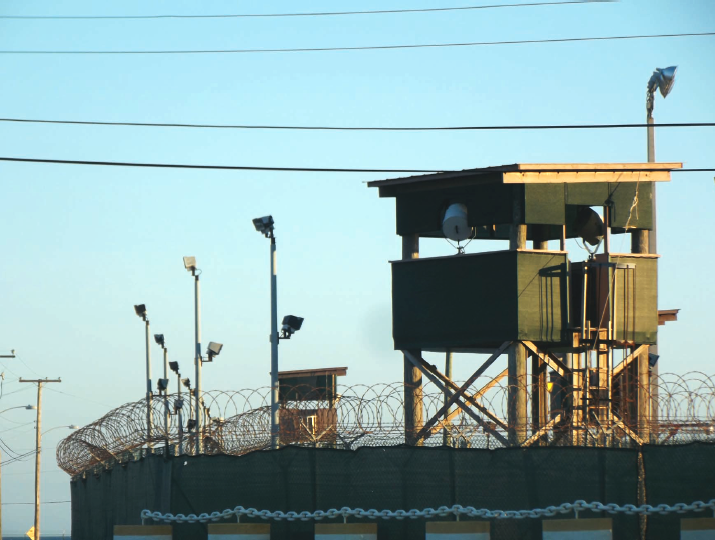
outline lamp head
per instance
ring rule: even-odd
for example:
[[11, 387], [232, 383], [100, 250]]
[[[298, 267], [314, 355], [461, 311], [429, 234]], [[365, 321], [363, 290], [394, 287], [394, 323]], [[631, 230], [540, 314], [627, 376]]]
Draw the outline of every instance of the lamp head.
[[584, 241], [593, 246], [598, 246], [603, 238], [604, 224], [600, 216], [591, 208], [587, 206], [580, 206], [577, 213], [576, 221], [574, 225], [576, 232]]
[[672, 66], [665, 68], [657, 68], [654, 73], [654, 77], [657, 73], [657, 84], [661, 94], [665, 98], [673, 88], [677, 66]]
[[68, 425], [70, 426], [66, 426], [70, 429], [74, 430], [79, 429], [79, 426], [77, 425]]
[[256, 230], [261, 233], [268, 238], [272, 237], [274, 228], [274, 221], [271, 215], [253, 219], [253, 223]]
[[146, 321], [146, 317], [147, 315], [146, 311], [146, 307], [143, 303], [139, 305], [134, 305], [134, 307], [136, 315]]
[[189, 378], [180, 379], [183, 386], [190, 390], [191, 387]]
[[184, 256], [183, 259], [185, 269], [193, 274], [196, 270], [196, 258], [192, 256]]
[[165, 345], [164, 336], [163, 334], [156, 334], [155, 333], [154, 338], [157, 344], [164, 348]]
[[223, 345], [219, 343], [213, 342], [209, 342], [207, 349], [208, 357], [208, 361], [212, 361], [213, 357], [219, 355], [222, 349]]
[[24, 407], [26, 408], [24, 409], [29, 410], [36, 410], [37, 408], [37, 406], [33, 405], [28, 405]]
[[169, 364], [170, 369], [178, 375], [179, 373], [179, 367], [178, 362], [174, 361], [170, 361]]
[[196, 427], [196, 420], [194, 419], [189, 419], [187, 422], [187, 429], [190, 431], [194, 430]]
[[304, 318], [299, 317], [291, 315], [288, 315], [283, 318], [282, 323], [282, 331], [284, 335], [289, 336], [293, 334], [299, 330], [302, 326]]
[[168, 387], [169, 383], [169, 379], [161, 378], [160, 377], [157, 381], [157, 389], [160, 391], [165, 391]]

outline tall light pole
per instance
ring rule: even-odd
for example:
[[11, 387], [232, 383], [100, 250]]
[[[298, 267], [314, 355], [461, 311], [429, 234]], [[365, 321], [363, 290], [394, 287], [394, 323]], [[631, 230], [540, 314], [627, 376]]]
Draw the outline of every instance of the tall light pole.
[[164, 334], [155, 334], [154, 338], [156, 342], [163, 349], [163, 377], [157, 381], [157, 387], [160, 392], [163, 393], [165, 410], [164, 426], [165, 440], [165, 448], [168, 455], [169, 435], [170, 411], [168, 399], [168, 368], [168, 349], [165, 345]]
[[[17, 409], [35, 410], [37, 407], [33, 405], [28, 405], [22, 406], [13, 407], [0, 411], [0, 414], [10, 410]], [[0, 507], [0, 540], [2, 537], [2, 515], [1, 504]], [[14, 350], [13, 354], [12, 358], [14, 358]], [[1, 453], [0, 455], [0, 461], [1, 459]], [[3, 356], [0, 356], [1, 359]], [[1, 480], [0, 485], [1, 487]], [[1, 473], [1, 467], [0, 470]], [[0, 491], [1, 494], [1, 488]]]
[[61, 379], [53, 379], [55, 380], [46, 379], [28, 380], [20, 378], [19, 383], [30, 383], [37, 384], [38, 388], [37, 399], [36, 439], [36, 452], [35, 475], [35, 505], [34, 528], [34, 540], [40, 539], [40, 477], [41, 455], [41, 440], [42, 434], [41, 430], [42, 396], [42, 385], [48, 383], [61, 383]]
[[201, 369], [202, 365], [201, 344], [201, 327], [200, 304], [200, 287], [199, 276], [201, 272], [196, 266], [196, 257], [184, 257], [183, 260], [186, 270], [190, 272], [195, 281], [195, 381], [195, 387], [194, 391], [195, 403], [195, 433], [196, 437], [195, 454], [197, 455], [201, 453], [202, 449], [201, 432], [202, 434], [202, 417], [200, 409], [201, 389]]
[[[183, 419], [182, 417], [183, 401], [181, 397], [181, 376], [179, 370], [179, 366], [178, 362], [174, 361], [169, 363], [169, 367], [177, 375], [177, 392], [178, 396], [174, 403], [174, 411], [177, 415], [178, 427], [178, 436], [179, 440], [178, 447], [178, 453], [180, 456], [183, 452]], [[189, 399], [189, 405], [191, 402]]]
[[274, 233], [274, 221], [271, 215], [253, 219], [253, 223], [257, 231], [270, 239], [270, 266], [271, 300], [271, 332], [270, 336], [271, 350], [271, 449], [279, 449], [279, 393], [278, 370], [278, 348], [279, 338], [277, 320], [277, 279], [276, 256], [276, 241]]
[[[655, 136], [653, 112], [655, 99], [656, 90], [658, 90], [665, 99], [673, 88], [677, 66], [672, 66], [663, 69], [657, 68], [653, 73], [648, 81], [646, 105], [647, 110], [648, 136], [647, 155], [649, 164], [656, 162], [655, 149]], [[652, 207], [653, 227], [648, 239], [648, 252], [652, 254], [657, 254], [657, 218], [656, 189], [657, 183], [653, 182]], [[657, 358], [658, 354], [658, 346], [657, 344], [649, 348], [649, 353]], [[653, 389], [653, 399], [652, 404], [657, 407], [657, 385]], [[657, 362], [652, 366], [652, 375], [657, 378], [658, 372]], [[652, 411], [652, 414], [657, 415], [657, 411]]]
[[146, 357], [146, 394], [147, 410], [146, 414], [147, 424], [147, 447], [151, 447], [152, 429], [152, 395], [151, 372], [150, 328], [150, 324], [147, 315], [146, 307], [144, 304], [134, 306], [135, 312], [145, 323], [145, 335]]

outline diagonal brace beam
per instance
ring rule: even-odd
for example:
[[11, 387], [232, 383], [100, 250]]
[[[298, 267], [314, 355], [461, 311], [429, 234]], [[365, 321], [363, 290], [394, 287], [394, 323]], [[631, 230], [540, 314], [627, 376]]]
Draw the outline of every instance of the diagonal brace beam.
[[[416, 440], [421, 440], [439, 420], [462, 396], [466, 391], [501, 355], [512, 343], [511, 341], [506, 341], [496, 350], [494, 354], [490, 356], [470, 378], [464, 383], [462, 387], [453, 394], [449, 398], [445, 404], [436, 414], [436, 415], [427, 422], [416, 436]], [[503, 436], [499, 435], [500, 439], [504, 439], [503, 445], [507, 443]]]
[[564, 376], [571, 374], [572, 370], [568, 367], [558, 358], [550, 352], [544, 352], [540, 350], [530, 341], [522, 341], [521, 343], [529, 350], [537, 356], [553, 370], [557, 372], [559, 375]]
[[612, 378], [616, 378], [625, 369], [636, 359], [640, 356], [649, 345], [642, 345], [637, 348], [630, 354], [617, 366], [613, 369], [612, 374]]
[[[506, 440], [502, 435], [497, 432], [490, 426], [478, 415], [461, 401], [458, 398], [455, 402], [459, 408], [474, 419], [485, 431], [490, 433], [504, 444], [506, 444]], [[411, 353], [404, 351], [405, 357], [433, 382], [443, 393], [449, 395], [449, 390], [443, 386], [431, 371], [425, 370]], [[423, 439], [418, 436], [417, 441], [424, 441], [434, 433], [433, 427], [425, 434]], [[441, 428], [443, 424], [443, 420], [439, 417], [435, 416], [436, 422]]]
[[536, 441], [552, 428], [557, 423], [561, 420], [561, 414], [557, 414], [557, 416], [550, 421], [535, 433], [520, 446], [524, 447], [528, 447]]
[[619, 417], [614, 413], [613, 414], [615, 418], [614, 424], [624, 431], [625, 433], [640, 445], [644, 445], [645, 441], [638, 436], [638, 435], [625, 425]]
[[[507, 368], [489, 382], [477, 392], [471, 396], [475, 400], [480, 398], [482, 396], [508, 374], [508, 368]], [[431, 435], [446, 427], [455, 417], [462, 413], [461, 407], [449, 412], [448, 416], [437, 425], [431, 428]]]
[[[459, 387], [454, 382], [444, 375], [434, 366], [427, 363], [423, 358], [414, 355], [405, 351], [406, 358], [435, 384], [444, 394], [448, 396], [453, 392], [459, 391]], [[481, 404], [473, 397], [465, 393], [462, 398], [480, 411], [503, 429], [507, 429], [506, 424], [498, 417]], [[457, 404], [460, 408], [464, 408], [458, 399]], [[439, 379], [443, 384], [436, 380], [435, 377]]]

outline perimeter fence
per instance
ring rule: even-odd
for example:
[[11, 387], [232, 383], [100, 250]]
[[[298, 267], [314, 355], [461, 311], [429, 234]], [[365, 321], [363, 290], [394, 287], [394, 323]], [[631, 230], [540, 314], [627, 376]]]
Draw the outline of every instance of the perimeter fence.
[[[389, 384], [338, 386], [338, 393], [329, 399], [309, 389], [297, 388], [285, 395], [311, 396], [315, 399], [289, 400], [281, 402], [281, 444], [353, 450], [362, 447], [405, 445], [403, 382]], [[57, 447], [57, 460], [60, 467], [70, 475], [78, 475], [94, 467], [132, 460], [148, 453], [169, 453], [173, 455], [196, 455], [196, 433], [189, 430], [192, 420], [192, 404], [187, 394], [172, 394], [165, 396], [154, 396], [151, 407], [152, 430], [147, 430], [147, 404], [145, 400], [129, 403], [115, 409], [64, 439]], [[683, 375], [663, 374], [651, 383], [650, 400], [653, 413], [648, 443], [658, 445], [683, 444], [693, 442], [715, 442], [715, 378], [696, 372]], [[270, 447], [270, 388], [233, 391], [209, 391], [202, 394], [203, 405], [202, 454], [238, 456]], [[439, 423], [426, 437], [420, 445], [491, 449], [501, 447], [508, 431], [507, 419], [509, 387], [485, 376], [477, 380], [468, 391], [497, 421], [479, 424], [468, 414], [457, 414]], [[625, 448], [637, 446], [627, 433], [613, 426], [603, 426], [596, 422], [575, 435], [567, 417], [537, 441], [536, 446], [591, 446]], [[444, 394], [428, 382], [423, 388], [422, 401], [426, 419], [434, 415], [444, 406]], [[615, 405], [626, 422], [632, 404], [624, 394]], [[568, 388], [552, 392], [551, 416], [560, 413], [554, 401], [559, 391], [568, 394]]]

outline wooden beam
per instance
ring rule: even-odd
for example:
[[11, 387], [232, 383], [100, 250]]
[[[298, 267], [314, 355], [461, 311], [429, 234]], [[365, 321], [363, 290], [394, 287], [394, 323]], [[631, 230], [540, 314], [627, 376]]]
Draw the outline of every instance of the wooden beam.
[[678, 319], [678, 313], [681, 309], [674, 309], [670, 310], [658, 310], [658, 325], [660, 326], [665, 325], [666, 322], [677, 321]]
[[622, 371], [634, 360], [638, 358], [641, 353], [648, 348], [648, 345], [641, 345], [624, 359], [620, 364], [613, 369], [612, 374], [612, 380], [619, 376]]
[[457, 402], [462, 395], [501, 355], [511, 344], [511, 341], [506, 341], [484, 362], [464, 384], [461, 388], [450, 397], [442, 408], [437, 412], [435, 416], [428, 421], [417, 435], [418, 440], [423, 438], [426, 434], [430, 432], [430, 428], [435, 425], [440, 417], [444, 416], [445, 412], [453, 405]]
[[536, 347], [531, 341], [522, 341], [522, 344], [545, 363], [560, 375], [563, 377], [571, 373], [571, 369], [567, 366], [558, 358], [550, 352], [543, 352]]
[[535, 433], [528, 439], [522, 443], [521, 447], [528, 447], [536, 441], [545, 434], [549, 430], [561, 420], [561, 414], [559, 414]]
[[646, 443], [640, 437], [623, 423], [621, 419], [617, 417], [614, 412], [615, 421], [614, 419], [614, 424], [621, 429], [630, 437], [640, 445], [644, 445]]
[[[454, 392], [459, 391], [459, 387], [452, 381], [440, 372], [435, 366], [428, 363], [422, 358], [406, 352], [406, 357], [432, 381], [443, 393], [448, 394], [446, 387]], [[462, 398], [469, 403], [502, 428], [506, 430], [507, 426], [504, 422], [485, 407], [479, 403], [472, 397], [465, 393]], [[438, 378], [445, 385], [441, 387], [431, 375]], [[457, 405], [463, 408], [458, 399]]]
[[573, 170], [571, 171], [561, 171], [503, 172], [503, 184], [535, 184], [554, 183], [558, 184], [571, 183], [606, 183], [629, 182], [670, 182], [670, 171], [579, 171]]

